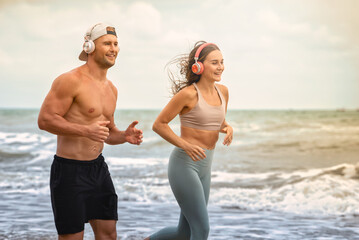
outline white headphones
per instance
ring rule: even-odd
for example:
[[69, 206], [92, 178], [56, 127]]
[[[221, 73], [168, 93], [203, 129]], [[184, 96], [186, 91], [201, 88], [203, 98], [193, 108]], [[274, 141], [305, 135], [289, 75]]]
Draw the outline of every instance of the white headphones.
[[93, 52], [94, 52], [95, 48], [95, 43], [90, 39], [90, 35], [86, 34], [84, 38], [85, 38], [85, 41], [83, 45], [83, 49], [85, 53], [89, 54]]
[[94, 52], [95, 48], [95, 43], [89, 38], [91, 38], [91, 34], [94, 28], [98, 25], [100, 24], [96, 24], [89, 30], [91, 31], [87, 31], [84, 37], [85, 41], [83, 45], [83, 49], [85, 53], [89, 54], [93, 52]]

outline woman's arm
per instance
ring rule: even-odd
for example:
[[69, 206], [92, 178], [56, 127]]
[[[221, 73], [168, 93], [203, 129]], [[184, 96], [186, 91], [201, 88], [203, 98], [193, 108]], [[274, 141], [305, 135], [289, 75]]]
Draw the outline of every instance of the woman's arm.
[[223, 133], [227, 134], [226, 135], [224, 139], [223, 144], [229, 146], [231, 143], [233, 139], [233, 129], [226, 121], [226, 119], [222, 124], [220, 132]]
[[175, 134], [168, 124], [185, 108], [189, 106], [191, 102], [196, 101], [197, 97], [195, 90], [190, 89], [190, 87], [187, 87], [176, 94], [165, 107], [160, 113], [154, 123], [152, 129], [163, 138], [170, 143], [186, 151], [187, 154], [195, 161], [199, 160], [206, 157], [203, 149], [200, 147], [189, 143], [182, 138]]
[[[231, 144], [233, 137], [233, 128], [224, 120], [221, 126], [220, 131], [221, 133], [225, 133], [226, 135], [224, 139], [223, 144], [228, 146]], [[224, 96], [224, 97], [226, 101], [226, 114], [227, 112], [227, 108], [228, 104], [229, 96], [228, 88], [227, 87], [223, 85], [219, 85], [221, 91]]]

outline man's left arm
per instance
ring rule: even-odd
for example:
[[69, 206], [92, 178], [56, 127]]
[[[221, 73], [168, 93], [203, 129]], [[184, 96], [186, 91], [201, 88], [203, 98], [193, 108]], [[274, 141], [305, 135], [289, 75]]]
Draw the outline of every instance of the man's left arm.
[[109, 128], [109, 135], [105, 142], [110, 145], [113, 145], [122, 144], [126, 142], [137, 145], [140, 145], [142, 141], [143, 136], [142, 134], [142, 130], [141, 130], [134, 127], [138, 124], [138, 121], [133, 121], [128, 127], [125, 131], [120, 131], [113, 123], [113, 126]]
[[[113, 145], [122, 144], [126, 142], [137, 145], [140, 145], [142, 141], [143, 136], [142, 134], [142, 130], [136, 128], [134, 127], [138, 124], [138, 120], [131, 123], [125, 131], [120, 131], [116, 126], [114, 120], [114, 113], [113, 113], [110, 119], [109, 118], [110, 122], [107, 126], [109, 129], [109, 135], [105, 142], [106, 143], [110, 145]], [[117, 102], [117, 95], [118, 93], [116, 88], [112, 83], [111, 81], [108, 81], [114, 94], [115, 94], [116, 100]]]

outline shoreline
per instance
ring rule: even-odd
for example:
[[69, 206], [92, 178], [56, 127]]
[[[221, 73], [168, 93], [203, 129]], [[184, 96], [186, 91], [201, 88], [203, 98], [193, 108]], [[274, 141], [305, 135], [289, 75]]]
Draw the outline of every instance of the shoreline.
[[[212, 205], [208, 206], [210, 222], [210, 233], [209, 238], [214, 240], [237, 239], [256, 240], [260, 239], [283, 240], [288, 240], [317, 239], [322, 238], [334, 240], [338, 239], [358, 239], [359, 231], [358, 226], [359, 216], [303, 216], [281, 212], [265, 211], [257, 211], [234, 208], [230, 208]], [[117, 231], [119, 239], [124, 240], [142, 240], [149, 235], [167, 226], [176, 226], [179, 214], [179, 207], [173, 203], [153, 203], [127, 202], [121, 201], [118, 207], [119, 219], [117, 223]], [[13, 226], [13, 230], [6, 236], [0, 230], [0, 239], [9, 239], [13, 240], [22, 239], [33, 239], [48, 240], [57, 239], [57, 236], [53, 220], [48, 217], [44, 219], [46, 224], [37, 225], [32, 223], [31, 219], [25, 219], [17, 222], [18, 226]], [[94, 239], [90, 224], [85, 224], [84, 240], [90, 240]], [[28, 224], [28, 231], [26, 232], [19, 230]]]

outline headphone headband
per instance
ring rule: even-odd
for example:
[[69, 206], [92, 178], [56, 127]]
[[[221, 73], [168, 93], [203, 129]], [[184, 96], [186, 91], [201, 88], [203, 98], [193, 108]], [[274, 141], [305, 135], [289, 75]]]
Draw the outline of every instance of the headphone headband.
[[191, 69], [193, 73], [197, 75], [201, 75], [204, 70], [204, 67], [202, 62], [197, 62], [198, 59], [200, 54], [203, 49], [204, 48], [209, 45], [213, 45], [216, 46], [215, 44], [211, 43], [205, 43], [201, 45], [197, 50], [194, 57], [195, 62], [192, 66]]
[[198, 60], [200, 54], [203, 49], [204, 48], [209, 45], [216, 45], [212, 43], [205, 43], [201, 45], [197, 50], [194, 57], [196, 61], [197, 60]]

